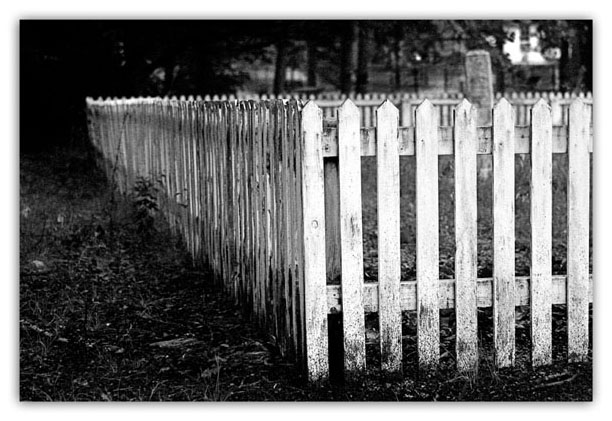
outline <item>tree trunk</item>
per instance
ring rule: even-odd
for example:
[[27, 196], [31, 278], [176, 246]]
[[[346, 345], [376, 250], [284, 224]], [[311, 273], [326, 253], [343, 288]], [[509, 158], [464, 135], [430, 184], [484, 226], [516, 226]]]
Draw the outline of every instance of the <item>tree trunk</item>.
[[349, 94], [352, 89], [352, 77], [354, 69], [355, 55], [355, 51], [354, 44], [358, 27], [356, 21], [351, 21], [346, 23], [346, 27], [342, 38], [340, 76], [340, 89], [342, 93]]
[[366, 93], [368, 90], [369, 74], [368, 69], [370, 61], [372, 48], [372, 34], [370, 26], [365, 22], [361, 22], [359, 25], [359, 30], [358, 34], [359, 38], [358, 45], [357, 70], [356, 81], [356, 87], [355, 89], [357, 93]]
[[[401, 38], [397, 35], [394, 40], [393, 50], [394, 62], [394, 88], [396, 92], [401, 91], [401, 64], [400, 66], [401, 58]], [[419, 86], [418, 85], [417, 78], [418, 71], [413, 70], [413, 74], [415, 75], [415, 85]], [[418, 92], [418, 86], [417, 89]]]
[[285, 89], [286, 75], [287, 51], [287, 42], [285, 38], [282, 38], [277, 41], [276, 46], [277, 53], [275, 65], [275, 73], [273, 90], [275, 95], [279, 95], [283, 93]]
[[561, 42], [561, 55], [559, 61], [559, 85], [562, 92], [566, 91], [568, 87], [568, 81], [569, 77], [568, 73], [569, 53], [569, 43], [567, 39], [563, 39]]
[[312, 39], [307, 41], [307, 83], [309, 87], [317, 87], [317, 82], [316, 74], [317, 66], [316, 43]]

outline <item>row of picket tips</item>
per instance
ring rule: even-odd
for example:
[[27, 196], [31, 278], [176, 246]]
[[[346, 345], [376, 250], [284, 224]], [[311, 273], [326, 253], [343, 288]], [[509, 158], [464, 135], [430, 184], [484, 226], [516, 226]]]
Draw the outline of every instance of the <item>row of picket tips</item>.
[[512, 99], [537, 99], [541, 98], [550, 99], [568, 99], [566, 100], [577, 98], [592, 100], [592, 92], [566, 92], [545, 91], [541, 92], [504, 92], [506, 93], [497, 92], [494, 97], [497, 99], [504, 97]]
[[[86, 105], [105, 105], [114, 104], [123, 106], [141, 104], [167, 104], [209, 102], [224, 102], [238, 104], [236, 103], [248, 101], [255, 102], [264, 101], [283, 100], [284, 102], [292, 100], [301, 101], [305, 104], [311, 101], [316, 103], [319, 99], [302, 100], [282, 98], [277, 99], [273, 98], [256, 100], [238, 99], [210, 99], [189, 95], [191, 96], [153, 97], [132, 97], [128, 98], [124, 97], [120, 98], [115, 97], [99, 98], [95, 99], [91, 97], [86, 98]], [[562, 98], [544, 95], [527, 97], [519, 96], [513, 94], [509, 95], [496, 95], [495, 102], [505, 99], [512, 104], [519, 105], [532, 105], [540, 100], [549, 101], [553, 101], [557, 99], [562, 99], [572, 103], [575, 100], [581, 100], [587, 103], [592, 103], [592, 94], [589, 92], [576, 95], [564, 94]], [[412, 105], [417, 105], [421, 104], [425, 101], [430, 101], [436, 106], [436, 100], [443, 99], [438, 97], [422, 97], [414, 101]], [[396, 102], [394, 98], [381, 98], [381, 104], [386, 101]], [[345, 98], [343, 103], [347, 101], [351, 102], [360, 100], [353, 98]], [[533, 101], [528, 104], [523, 103], [522, 99], [532, 99]], [[467, 98], [457, 98], [457, 105], [462, 101], [459, 100], [467, 101]], [[357, 103], [355, 105], [359, 106], [361, 104]]]
[[[390, 99], [395, 101], [408, 100], [418, 100], [426, 97], [438, 99], [460, 99], [464, 97], [462, 94], [451, 94], [445, 93], [437, 95], [421, 95], [414, 93], [393, 94], [377, 93], [371, 94], [351, 94], [347, 95], [345, 94], [297, 95], [276, 95], [272, 94], [268, 95], [227, 95], [187, 95], [175, 96], [153, 97], [137, 97], [137, 99], [149, 99], [160, 98], [165, 100], [184, 101], [241, 101], [282, 100], [299, 100], [305, 102], [309, 100], [330, 100], [341, 101], [346, 99], [350, 99], [359, 101], [364, 100], [381, 100]], [[117, 97], [107, 97], [106, 100], [125, 101], [135, 98]], [[88, 97], [89, 102], [95, 101], [92, 97]], [[100, 96], [96, 101], [101, 101], [104, 99]]]

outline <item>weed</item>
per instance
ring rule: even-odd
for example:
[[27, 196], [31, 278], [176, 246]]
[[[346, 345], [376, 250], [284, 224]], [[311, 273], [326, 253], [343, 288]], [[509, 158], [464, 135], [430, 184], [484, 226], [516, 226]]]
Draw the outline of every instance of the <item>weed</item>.
[[158, 199], [159, 189], [154, 181], [146, 177], [138, 177], [133, 188], [133, 196], [134, 218], [139, 233], [148, 234], [153, 230], [155, 218], [159, 210]]

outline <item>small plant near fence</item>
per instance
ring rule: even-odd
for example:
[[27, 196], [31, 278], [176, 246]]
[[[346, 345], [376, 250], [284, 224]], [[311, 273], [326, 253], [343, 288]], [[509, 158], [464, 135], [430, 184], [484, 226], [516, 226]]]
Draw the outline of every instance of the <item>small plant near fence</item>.
[[158, 197], [158, 188], [155, 182], [148, 178], [141, 176], [136, 179], [133, 191], [133, 197], [134, 215], [138, 231], [141, 233], [149, 233], [153, 228], [156, 215], [159, 210]]
[[[476, 108], [465, 99], [451, 108], [452, 123], [440, 125], [440, 109], [433, 101], [423, 100], [410, 116], [410, 125], [400, 124], [400, 110], [389, 100], [376, 108], [373, 127], [363, 127], [362, 113], [352, 100], [343, 101], [334, 120], [325, 119], [321, 108], [313, 100], [304, 105], [295, 100], [214, 102], [170, 99], [89, 100], [90, 138], [106, 158], [120, 150], [119, 187], [125, 190], [143, 176], [154, 178], [165, 173], [163, 210], [174, 232], [181, 235], [196, 261], [211, 268], [228, 295], [250, 312], [254, 320], [276, 338], [283, 354], [298, 361], [313, 382], [329, 378], [329, 315], [342, 314], [343, 373], [349, 378], [366, 370], [366, 314], [377, 313], [381, 369], [389, 375], [403, 372], [402, 312], [415, 311], [418, 366], [423, 373], [435, 370], [440, 360], [440, 310], [454, 311], [456, 367], [460, 373], [474, 373], [481, 359], [478, 343], [478, 310], [492, 308], [494, 367], [512, 367], [516, 361], [516, 306], [529, 306], [530, 361], [534, 367], [552, 364], [553, 305], [567, 305], [567, 359], [573, 363], [587, 360], [589, 348], [589, 304], [592, 300], [592, 282], [589, 269], [590, 154], [592, 150], [591, 107], [580, 98], [571, 100], [563, 126], [553, 125], [553, 111], [544, 97], [532, 102], [528, 125], [516, 125], [516, 107], [502, 97], [492, 111], [492, 127], [476, 126]], [[453, 191], [455, 252], [453, 280], [440, 277], [440, 207], [438, 162], [440, 157], [454, 158]], [[553, 154], [567, 155], [567, 239], [566, 274], [552, 274]], [[414, 241], [415, 280], [402, 280], [401, 226], [399, 159], [407, 156], [414, 160], [415, 214]], [[478, 156], [492, 158], [492, 277], [478, 278]], [[529, 155], [529, 276], [516, 276], [515, 251], [515, 159], [517, 155]], [[364, 283], [364, 241], [363, 208], [361, 162], [363, 156], [376, 158], [377, 280]], [[125, 141], [121, 146], [116, 122], [126, 115]]]

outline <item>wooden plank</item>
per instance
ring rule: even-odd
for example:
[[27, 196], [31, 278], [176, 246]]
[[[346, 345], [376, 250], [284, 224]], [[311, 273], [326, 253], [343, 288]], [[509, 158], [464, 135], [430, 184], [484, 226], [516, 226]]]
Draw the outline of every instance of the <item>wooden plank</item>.
[[296, 336], [298, 344], [298, 359], [302, 361], [306, 360], [307, 351], [306, 340], [306, 315], [304, 303], [305, 280], [304, 257], [304, 234], [303, 227], [304, 221], [303, 204], [303, 190], [302, 185], [303, 175], [302, 155], [303, 157], [303, 137], [299, 134], [303, 133], [301, 129], [301, 114], [299, 108], [294, 104], [292, 107], [292, 117], [289, 130], [292, 134], [292, 138], [290, 142], [294, 147], [295, 158], [293, 160], [295, 174], [294, 183], [295, 188], [294, 192], [293, 221], [295, 228], [295, 249], [294, 254], [295, 258], [294, 271], [295, 293], [295, 301], [297, 309], [295, 320], [297, 327]]
[[259, 310], [259, 326], [266, 326], [266, 318], [267, 298], [266, 293], [267, 265], [266, 261], [267, 241], [267, 233], [266, 190], [267, 186], [266, 171], [266, 162], [265, 158], [266, 154], [265, 141], [266, 136], [265, 117], [265, 104], [260, 102], [257, 106], [257, 121], [256, 125], [257, 135], [256, 139], [257, 151], [257, 171], [258, 187], [256, 191], [258, 196], [258, 200], [256, 212], [258, 216], [258, 240], [257, 269], [258, 273], [257, 278], [257, 282], [259, 293], [259, 300], [258, 304]]
[[[293, 347], [296, 357], [300, 354], [300, 349], [297, 314], [298, 316], [298, 298], [296, 295], [295, 263], [296, 243], [296, 233], [298, 230], [294, 223], [297, 212], [293, 210], [299, 207], [295, 201], [296, 185], [296, 176], [294, 163], [296, 159], [295, 151], [297, 144], [292, 142], [293, 114], [293, 108], [291, 107], [286, 110], [287, 129], [283, 132], [283, 144], [286, 151], [283, 155], [283, 161], [286, 172], [284, 187], [285, 187], [285, 196], [287, 203], [285, 207], [286, 233], [286, 246], [285, 250], [287, 262], [285, 270], [285, 275], [287, 279], [289, 292], [289, 298], [291, 307], [290, 318], [290, 329], [292, 333]], [[299, 131], [298, 127], [295, 131]]]
[[402, 325], [400, 303], [400, 281], [401, 277], [400, 242], [400, 193], [398, 133], [399, 110], [387, 99], [376, 111], [377, 143], [377, 184], [378, 250], [379, 310], [379, 325], [381, 352], [381, 367], [383, 371], [394, 373], [401, 372], [402, 366]]
[[360, 126], [358, 109], [351, 100], [346, 100], [338, 111], [339, 180], [340, 194], [340, 220], [341, 264], [343, 299], [344, 365], [346, 376], [352, 377], [365, 368], [365, 319], [362, 300], [363, 278], [363, 247], [362, 224], [361, 181], [361, 163], [359, 137], [359, 130]]
[[515, 349], [515, 314], [514, 310], [515, 296], [515, 230], [514, 209], [515, 205], [514, 184], [514, 110], [508, 101], [503, 98], [495, 106], [493, 114], [493, 245], [494, 254], [493, 258], [494, 300], [493, 311], [495, 358], [497, 367], [505, 367], [514, 365]]
[[544, 99], [540, 99], [533, 108], [531, 117], [532, 133], [531, 163], [530, 206], [531, 238], [531, 281], [530, 285], [531, 295], [531, 322], [532, 362], [533, 366], [552, 364], [552, 307], [551, 300], [552, 278], [552, 121], [551, 110]]
[[[375, 128], [360, 128], [361, 156], [376, 156], [376, 136]], [[514, 134], [515, 140], [515, 154], [526, 154], [530, 152], [530, 126], [515, 126]], [[439, 142], [438, 155], [454, 155], [453, 136], [453, 127], [438, 127], [438, 138]], [[414, 127], [400, 127], [400, 146], [400, 156], [410, 156], [415, 154]], [[324, 130], [323, 139], [324, 158], [338, 156], [337, 135], [337, 127], [329, 126]], [[488, 155], [492, 154], [492, 127], [477, 127], [478, 145], [478, 154]], [[566, 153], [568, 136], [567, 126], [553, 126], [553, 153]], [[589, 152], [592, 152], [593, 129], [591, 125], [589, 129]]]
[[326, 304], [325, 241], [325, 209], [321, 199], [324, 195], [323, 160], [321, 145], [322, 121], [321, 109], [314, 102], [309, 101], [302, 110], [303, 150], [302, 159], [302, 191], [304, 266], [304, 287], [307, 365], [309, 381], [318, 381], [328, 377], [329, 373], [328, 360], [328, 334]]
[[261, 289], [259, 288], [261, 258], [260, 251], [262, 239], [260, 228], [260, 208], [261, 210], [259, 164], [260, 159], [259, 121], [259, 105], [255, 103], [251, 103], [250, 122], [251, 135], [250, 144], [251, 153], [252, 201], [252, 244], [251, 242], [252, 250], [253, 274], [252, 278], [253, 288], [253, 313], [257, 321], [261, 321]]
[[568, 292], [568, 360], [573, 363], [587, 360], [589, 338], [588, 334], [589, 308], [587, 296], [587, 283], [589, 267], [589, 182], [589, 156], [587, 147], [588, 139], [589, 112], [584, 103], [581, 99], [575, 99], [570, 106], [569, 120], [568, 165], [567, 211], [567, 270], [568, 280], [567, 284]]
[[419, 368], [422, 370], [435, 368], [439, 361], [439, 322], [438, 299], [439, 257], [438, 182], [438, 156], [437, 121], [436, 110], [431, 102], [426, 100], [417, 108], [415, 134], [416, 172], [416, 274], [418, 287], [417, 302], [417, 327]]
[[262, 288], [264, 320], [264, 326], [268, 331], [273, 331], [274, 319], [274, 315], [273, 304], [275, 299], [274, 292], [270, 270], [272, 241], [271, 236], [271, 214], [272, 210], [271, 201], [270, 175], [271, 169], [271, 136], [270, 101], [266, 101], [261, 104], [262, 116], [262, 163], [261, 172], [263, 184], [262, 214], [263, 228], [263, 242]]
[[336, 156], [333, 158], [328, 158], [324, 160], [325, 196], [325, 210], [326, 224], [325, 228], [326, 248], [326, 255], [327, 279], [333, 282], [339, 281], [341, 277], [341, 257], [340, 234], [340, 198], [338, 168], [338, 160]]
[[[456, 302], [456, 281], [452, 279], [439, 279], [438, 299], [439, 309], [445, 310], [454, 309]], [[417, 311], [417, 283], [413, 281], [403, 281], [400, 285], [400, 306], [402, 311]], [[480, 278], [476, 281], [477, 287], [476, 303], [478, 308], [487, 308], [493, 306], [493, 278]], [[552, 275], [551, 303], [555, 305], [562, 304], [567, 304], [567, 284], [565, 275]], [[367, 313], [377, 312], [379, 308], [378, 283], [373, 282], [364, 284], [363, 296], [364, 310]], [[515, 277], [515, 306], [530, 306], [530, 277]], [[342, 312], [342, 293], [340, 285], [327, 285], [327, 309], [329, 314], [336, 314]], [[592, 283], [592, 274], [589, 279], [588, 301], [593, 302]]]
[[455, 261], [456, 291], [456, 349], [457, 367], [459, 371], [476, 371], [478, 366], [476, 283], [477, 275], [477, 152], [476, 123], [478, 116], [476, 108], [464, 99], [455, 111], [455, 238], [456, 250]]

